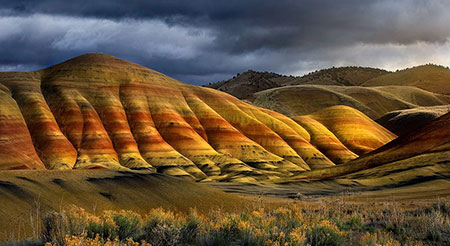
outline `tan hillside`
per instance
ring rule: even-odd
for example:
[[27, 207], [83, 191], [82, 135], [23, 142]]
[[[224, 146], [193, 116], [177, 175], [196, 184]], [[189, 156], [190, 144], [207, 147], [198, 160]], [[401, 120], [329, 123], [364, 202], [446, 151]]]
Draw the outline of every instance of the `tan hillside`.
[[[190, 209], [196, 209], [200, 211], [208, 211], [212, 209], [221, 209], [229, 212], [241, 207], [242, 198], [219, 191], [194, 182], [164, 175], [151, 173], [144, 171], [83, 170], [63, 171], [55, 170], [51, 171], [43, 170], [37, 170], [33, 171], [25, 170], [1, 171], [0, 201], [3, 209], [0, 210], [0, 227], [2, 231], [0, 235], [1, 245], [12, 245], [4, 242], [4, 240], [11, 240], [11, 236], [28, 238], [35, 233], [40, 233], [39, 228], [43, 227], [38, 222], [51, 211], [68, 211], [72, 205], [84, 208], [87, 212], [100, 213], [105, 210], [131, 210], [135, 212], [144, 214], [151, 209], [162, 208], [189, 213]], [[249, 201], [243, 203], [248, 205]]]
[[377, 77], [367, 81], [361, 85], [366, 86], [379, 86], [392, 85], [409, 86], [413, 86], [432, 92], [443, 94], [450, 95], [450, 69], [445, 67], [434, 65], [422, 65], [392, 73]]
[[359, 110], [373, 119], [377, 119], [387, 113], [395, 110], [415, 108], [421, 106], [426, 106], [445, 105], [450, 103], [450, 96], [429, 92], [415, 87], [407, 86], [390, 86], [372, 87], [350, 86], [309, 85], [298, 85], [296, 86], [286, 86], [267, 90], [256, 93], [252, 103], [257, 106], [267, 108], [289, 116], [295, 116], [309, 114], [327, 107], [338, 105], [345, 105]]

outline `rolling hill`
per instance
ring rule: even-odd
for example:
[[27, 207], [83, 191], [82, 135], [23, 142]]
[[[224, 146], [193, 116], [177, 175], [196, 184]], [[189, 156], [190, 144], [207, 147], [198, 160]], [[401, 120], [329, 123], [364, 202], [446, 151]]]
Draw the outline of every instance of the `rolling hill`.
[[[335, 165], [326, 154], [318, 150], [311, 141], [311, 133], [306, 129], [286, 116], [245, 103], [225, 93], [212, 89], [185, 84], [145, 67], [103, 54], [87, 54], [39, 71], [0, 73], [1, 94], [0, 121], [1, 128], [0, 157], [0, 169], [95, 169], [102, 168], [123, 170], [132, 169], [155, 169], [159, 172], [177, 176], [193, 177], [198, 180], [244, 181], [249, 182], [291, 175], [298, 172]], [[384, 138], [382, 144], [391, 140], [394, 136], [384, 129], [382, 130], [392, 138]], [[375, 122], [369, 122], [377, 132], [379, 127]], [[338, 135], [332, 128], [326, 132]]]
[[226, 92], [238, 98], [252, 100], [254, 93], [268, 89], [289, 85], [305, 85], [309, 84], [330, 85], [337, 85], [348, 86], [359, 85], [373, 78], [390, 73], [388, 71], [380, 69], [363, 67], [336, 67], [324, 69], [310, 73], [300, 77], [298, 76], [287, 76], [269, 72], [258, 72], [250, 70], [246, 72], [233, 77], [234, 78], [228, 80], [210, 84], [205, 86]]
[[371, 79], [367, 81], [362, 84], [364, 86], [379, 86], [390, 85], [413, 86], [432, 92], [437, 93], [443, 94], [450, 95], [450, 69], [446, 67], [435, 65], [424, 65], [415, 67], [388, 74]]
[[425, 125], [429, 122], [449, 112], [450, 112], [450, 105], [444, 105], [442, 106], [420, 107], [412, 109], [399, 110], [390, 112], [377, 119], [377, 122], [396, 134], [397, 135], [403, 135]]
[[[358, 67], [344, 67], [324, 69], [299, 77], [278, 75], [273, 73], [249, 71], [232, 79], [210, 85], [210, 87], [215, 88], [245, 99], [255, 105], [273, 110], [289, 116], [296, 116], [309, 114], [327, 107], [338, 105], [346, 105], [357, 109], [375, 120], [391, 112], [422, 107], [438, 106], [450, 104], [450, 69], [442, 66], [432, 65], [424, 65], [393, 72], [389, 72], [381, 69]], [[418, 124], [422, 125], [427, 122], [423, 117], [424, 122]], [[380, 119], [380, 123], [386, 122]]]
[[352, 107], [359, 110], [373, 119], [377, 119], [387, 113], [395, 110], [415, 108], [421, 106], [427, 106], [446, 105], [450, 103], [450, 96], [430, 92], [411, 86], [390, 86], [372, 87], [350, 86], [310, 85], [299, 85], [295, 86], [284, 86], [259, 92], [254, 95], [254, 99], [252, 103], [257, 106], [267, 108], [289, 116], [295, 116], [309, 114], [327, 107], [338, 105], [344, 105]]

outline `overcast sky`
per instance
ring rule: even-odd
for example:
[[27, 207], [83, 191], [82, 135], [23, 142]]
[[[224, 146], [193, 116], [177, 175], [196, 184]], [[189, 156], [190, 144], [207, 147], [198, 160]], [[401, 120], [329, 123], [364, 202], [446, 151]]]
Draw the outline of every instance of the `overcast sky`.
[[188, 83], [203, 84], [229, 78], [235, 74], [249, 69], [299, 75], [318, 69], [334, 66], [352, 65], [378, 67], [393, 70], [426, 63], [435, 63], [450, 66], [450, 3], [446, 0], [264, 0], [247, 1], [243, 0], [191, 0], [187, 1], [167, 0], [140, 1], [136, 0], [86, 0], [68, 1], [56, 0], [28, 1], [14, 0], [6, 1], [0, 0], [0, 71], [26, 71], [40, 69], [88, 52], [102, 52], [146, 66]]

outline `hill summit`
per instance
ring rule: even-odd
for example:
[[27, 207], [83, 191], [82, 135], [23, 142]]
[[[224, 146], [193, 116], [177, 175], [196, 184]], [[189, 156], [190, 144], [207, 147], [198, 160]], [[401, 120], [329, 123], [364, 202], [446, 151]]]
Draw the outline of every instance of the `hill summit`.
[[384, 75], [391, 73], [382, 69], [366, 67], [350, 66], [346, 67], [335, 67], [324, 69], [318, 70], [297, 78], [293, 80], [289, 80], [283, 81], [283, 85], [297, 85], [308, 84], [329, 85], [352, 86], [358, 86], [371, 79]]
[[254, 93], [264, 90], [281, 86], [281, 81], [290, 78], [276, 73], [268, 72], [258, 72], [251, 70], [249, 70], [241, 74], [238, 74], [231, 79], [214, 83], [207, 85], [207, 87], [213, 88], [222, 91], [226, 92], [238, 98], [242, 99], [247, 98], [251, 98]]

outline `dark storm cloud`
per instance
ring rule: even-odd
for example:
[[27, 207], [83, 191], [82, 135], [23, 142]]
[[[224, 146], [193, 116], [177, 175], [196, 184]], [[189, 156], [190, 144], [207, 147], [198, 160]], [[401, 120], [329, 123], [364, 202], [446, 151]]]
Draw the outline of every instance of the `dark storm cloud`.
[[424, 61], [449, 62], [448, 58], [443, 58], [449, 43], [450, 31], [447, 27], [450, 22], [450, 6], [443, 0], [428, 1], [424, 0], [366, 0], [304, 0], [214, 1], [201, 0], [181, 1], [168, 0], [154, 1], [143, 1], [131, 0], [125, 1], [103, 0], [89, 1], [85, 0], [71, 1], [48, 0], [38, 1], [0, 1], [0, 69], [46, 66], [83, 53], [97, 51], [112, 54], [147, 66], [188, 82], [204, 82], [228, 77], [232, 74], [248, 69], [269, 70], [286, 73], [300, 73], [324, 66], [343, 65], [368, 65], [390, 68], [409, 65]]
[[337, 42], [352, 40], [377, 42], [391, 42], [408, 43], [420, 40], [427, 41], [445, 41], [450, 31], [447, 27], [450, 8], [444, 0], [398, 0], [394, 1], [382, 0], [345, 0], [341, 1], [331, 0], [251, 0], [247, 1], [237, 0], [224, 1], [194, 0], [189, 1], [157, 0], [148, 1], [136, 0], [119, 1], [115, 0], [83, 0], [71, 1], [49, 0], [37, 1], [33, 0], [25, 1], [0, 1], [2, 8], [11, 10], [13, 13], [24, 14], [42, 13], [64, 15], [115, 19], [126, 18], [149, 19], [162, 19], [168, 23], [182, 25], [191, 25], [215, 28], [225, 41], [243, 41], [236, 43], [244, 50], [263, 46], [267, 43], [274, 47], [289, 45], [300, 40], [326, 41], [322, 37], [335, 36]]

